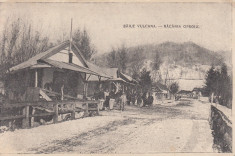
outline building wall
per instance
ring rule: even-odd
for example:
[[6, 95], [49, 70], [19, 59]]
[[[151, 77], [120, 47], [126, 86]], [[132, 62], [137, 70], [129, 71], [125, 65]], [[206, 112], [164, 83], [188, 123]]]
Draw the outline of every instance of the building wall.
[[[78, 79], [77, 92], [77, 97], [79, 98], [83, 98], [84, 92], [84, 83], [81, 77], [80, 76], [79, 74]], [[83, 73], [80, 74], [84, 77], [86, 75]]]
[[53, 81], [53, 73], [55, 70], [51, 68], [47, 68], [43, 69], [42, 86], [44, 88], [46, 87], [44, 87], [46, 83], [52, 83]]
[[87, 92], [88, 97], [90, 97], [94, 96], [94, 94], [98, 89], [99, 82], [97, 81], [89, 81], [88, 84], [88, 94]]
[[[49, 59], [57, 61], [59, 61], [67, 63], [69, 62], [69, 56], [67, 48], [64, 50], [62, 50], [54, 55], [53, 54], [50, 58], [49, 56]], [[80, 66], [84, 67], [84, 66], [83, 64], [75, 54], [72, 50], [71, 52], [73, 55], [72, 59], [72, 63], [73, 63]]]

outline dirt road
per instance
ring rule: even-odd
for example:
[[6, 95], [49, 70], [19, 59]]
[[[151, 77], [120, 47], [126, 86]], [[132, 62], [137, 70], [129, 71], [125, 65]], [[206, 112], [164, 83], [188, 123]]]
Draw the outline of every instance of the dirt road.
[[[38, 147], [28, 149], [28, 152], [33, 153], [145, 153], [174, 152], [214, 152], [212, 147], [213, 145], [213, 140], [210, 128], [208, 123], [209, 111], [209, 105], [196, 100], [189, 100], [185, 99], [175, 103], [170, 103], [163, 105], [155, 105], [151, 107], [141, 108], [134, 106], [127, 106], [125, 111], [121, 112], [117, 110], [107, 111], [100, 112], [103, 118], [115, 118], [115, 120], [111, 121], [104, 125], [83, 133], [78, 133], [72, 136], [70, 135], [64, 139], [52, 140], [54, 141], [42, 144]], [[88, 120], [92, 120], [97, 117], [92, 117]]]

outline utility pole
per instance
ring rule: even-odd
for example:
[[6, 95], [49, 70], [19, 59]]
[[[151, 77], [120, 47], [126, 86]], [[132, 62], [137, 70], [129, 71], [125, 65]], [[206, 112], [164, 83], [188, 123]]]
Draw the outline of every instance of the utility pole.
[[72, 36], [72, 25], [73, 19], [71, 17], [71, 27], [70, 36], [70, 40], [69, 53], [71, 52], [71, 48]]

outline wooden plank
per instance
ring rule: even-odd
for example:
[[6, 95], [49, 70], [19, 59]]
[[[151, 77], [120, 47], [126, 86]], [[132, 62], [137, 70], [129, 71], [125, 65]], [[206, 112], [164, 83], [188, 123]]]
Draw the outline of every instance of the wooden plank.
[[73, 119], [75, 119], [75, 106], [76, 105], [72, 104], [72, 110], [73, 108], [72, 112], [71, 117]]
[[60, 115], [61, 114], [65, 114], [72, 113], [72, 111], [70, 110], [66, 111], [62, 111], [57, 113]]
[[97, 111], [97, 108], [88, 108], [89, 111]]
[[35, 82], [34, 87], [38, 87], [38, 71], [39, 70], [35, 69]]
[[47, 94], [40, 89], [40, 91], [39, 92], [42, 97], [48, 101], [52, 101], [52, 99], [51, 98], [47, 96]]
[[32, 115], [30, 116], [29, 114], [30, 118], [31, 117], [31, 127], [33, 127], [34, 123], [34, 117], [32, 117], [33, 116], [35, 112], [35, 108], [33, 106], [32, 109]]
[[24, 110], [23, 111], [23, 115], [25, 115], [25, 119], [24, 117], [22, 123], [22, 128], [28, 128], [29, 126], [29, 106], [25, 106]]
[[41, 114], [37, 114], [29, 115], [29, 117], [37, 117], [48, 116], [56, 114], [54, 113], [39, 113]]
[[85, 114], [85, 116], [88, 116], [89, 115], [88, 108], [89, 110], [88, 104], [89, 103], [86, 103]]
[[54, 104], [54, 112], [53, 123], [57, 123], [58, 121], [58, 104], [56, 104], [58, 103]]
[[[45, 89], [41, 89], [47, 93], [53, 94], [56, 95], [61, 96], [61, 93], [56, 93], [58, 92], [50, 91]], [[65, 99], [66, 98], [69, 98], [75, 100], [80, 100], [78, 98], [67, 95], [64, 94]]]
[[99, 104], [97, 104], [97, 115], [99, 115]]
[[10, 116], [0, 117], [0, 121], [8, 120], [19, 119], [25, 118], [25, 115], [19, 115], [15, 116]]

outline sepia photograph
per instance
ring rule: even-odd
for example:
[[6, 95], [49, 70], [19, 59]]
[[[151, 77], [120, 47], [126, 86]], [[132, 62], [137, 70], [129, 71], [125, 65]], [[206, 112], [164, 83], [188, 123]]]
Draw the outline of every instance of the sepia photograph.
[[233, 39], [233, 2], [228, 2], [101, 2], [0, 2], [0, 154], [167, 154], [204, 154], [233, 153], [232, 121], [233, 79], [232, 43]]

